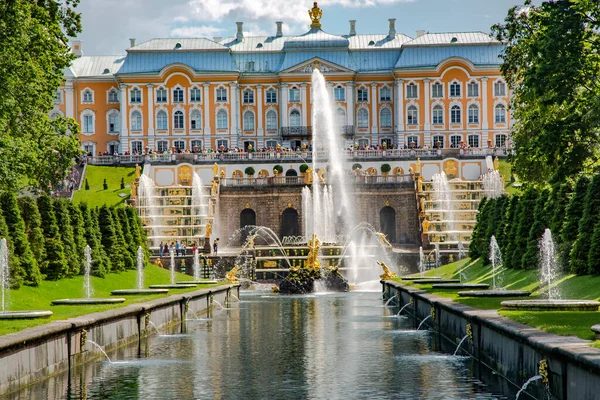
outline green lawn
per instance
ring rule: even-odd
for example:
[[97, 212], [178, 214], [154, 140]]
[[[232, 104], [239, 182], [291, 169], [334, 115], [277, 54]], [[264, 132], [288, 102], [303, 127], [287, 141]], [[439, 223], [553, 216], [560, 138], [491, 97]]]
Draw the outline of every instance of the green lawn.
[[[81, 190], [75, 191], [73, 199], [75, 203], [82, 202], [86, 202], [92, 207], [101, 206], [105, 204], [110, 206], [114, 205], [123, 204], [130, 195], [131, 189], [126, 185], [131, 185], [135, 179], [135, 167], [126, 167], [98, 166], [88, 165], [85, 174]], [[122, 177], [126, 186], [125, 189], [119, 189]], [[90, 190], [85, 190], [85, 179], [87, 179], [90, 187]], [[104, 191], [103, 184], [104, 178], [107, 181], [108, 189]], [[119, 196], [124, 194], [124, 197]]]
[[508, 161], [504, 160], [499, 160], [499, 168], [500, 174], [504, 176], [504, 183], [505, 191], [510, 195], [520, 193], [520, 187], [515, 188], [513, 185], [514, 184], [520, 185], [521, 184], [517, 176], [514, 176], [515, 182], [510, 182], [511, 172], [511, 165]]
[[[515, 321], [529, 325], [545, 331], [564, 336], [576, 336], [583, 339], [594, 340], [594, 335], [590, 328], [595, 324], [600, 323], [600, 312], [534, 312], [502, 310], [500, 303], [511, 298], [480, 298], [458, 297], [457, 290], [446, 290], [432, 289], [432, 285], [421, 285], [403, 281], [404, 284], [410, 285], [440, 296], [450, 298], [459, 303], [482, 309], [498, 309], [500, 314]], [[483, 261], [479, 259], [475, 261], [464, 259], [426, 272], [425, 276], [435, 276], [458, 279], [463, 273], [463, 282], [492, 284], [493, 273], [490, 265], [483, 265]], [[560, 289], [561, 298], [566, 299], [600, 300], [600, 276], [578, 276], [571, 274], [561, 276], [554, 285]], [[518, 290], [528, 290], [533, 292], [530, 299], [545, 298], [545, 286], [540, 286], [538, 270], [517, 270], [507, 269], [496, 279], [503, 279], [505, 289]], [[600, 348], [600, 340], [593, 345]]]
[[[171, 289], [167, 295], [123, 296], [127, 299], [126, 303], [109, 305], [51, 306], [51, 301], [56, 299], [84, 297], [83, 282], [83, 276], [78, 276], [57, 281], [43, 281], [40, 286], [36, 288], [24, 286], [17, 290], [10, 290], [10, 310], [52, 310], [54, 315], [47, 319], [11, 321], [7, 320], [0, 320], [0, 335], [17, 332], [23, 329], [44, 324], [54, 320], [61, 320], [87, 314], [123, 307], [129, 304], [142, 302], [181, 293], [217, 286], [217, 285], [204, 285], [189, 289]], [[131, 289], [137, 287], [137, 272], [132, 270], [116, 274], [109, 274], [104, 278], [92, 277], [93, 297], [111, 297], [110, 292], [117, 289]], [[145, 286], [170, 283], [170, 271], [148, 264], [145, 269]], [[189, 275], [177, 273], [176, 281], [193, 280]]]

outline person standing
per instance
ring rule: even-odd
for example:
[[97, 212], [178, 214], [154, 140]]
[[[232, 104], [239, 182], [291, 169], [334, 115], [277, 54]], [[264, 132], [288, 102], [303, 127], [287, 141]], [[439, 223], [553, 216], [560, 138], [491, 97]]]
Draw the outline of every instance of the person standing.
[[175, 255], [178, 256], [179, 256], [180, 245], [179, 241], [176, 241], [175, 248]]
[[163, 255], [163, 242], [161, 241], [159, 245], [159, 257], [161, 257], [162, 259]]
[[216, 238], [213, 244], [213, 255], [216, 256], [218, 252], [218, 246], [219, 238]]

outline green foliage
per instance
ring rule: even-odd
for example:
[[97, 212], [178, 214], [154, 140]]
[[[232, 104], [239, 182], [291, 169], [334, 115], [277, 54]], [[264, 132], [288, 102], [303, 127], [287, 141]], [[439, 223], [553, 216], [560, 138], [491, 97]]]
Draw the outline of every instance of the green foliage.
[[44, 243], [44, 234], [41, 225], [41, 216], [39, 212], [37, 204], [34, 198], [27, 196], [23, 196], [18, 199], [21, 215], [25, 224], [25, 232], [28, 238], [29, 245], [33, 254], [37, 261], [39, 267], [45, 259], [46, 255]]
[[387, 172], [391, 171], [391, 166], [389, 164], [385, 163], [383, 165], [382, 163], [380, 170], [381, 168], [381, 172], [387, 173]]
[[65, 257], [68, 267], [67, 276], [78, 275], [81, 271], [82, 262], [84, 255], [83, 253], [79, 253], [75, 242], [73, 229], [70, 214], [68, 207], [68, 201], [64, 200], [54, 200], [53, 205], [58, 226], [60, 226], [60, 234], [64, 249]]
[[[25, 182], [44, 191], [63, 179], [73, 163], [73, 159], [82, 153], [77, 136], [78, 127], [74, 119], [59, 117], [52, 121], [49, 116], [55, 93], [64, 80], [63, 71], [68, 68], [74, 57], [70, 50], [68, 37], [74, 37], [81, 31], [80, 18], [73, 10], [79, 1], [73, 0], [64, 1], [54, 0], [36, 1], [22, 0], [0, 1], [0, 48], [2, 52], [0, 59], [0, 90], [3, 94], [0, 108], [0, 190], [16, 190]], [[66, 135], [67, 130], [73, 134]]]
[[0, 207], [2, 208], [5, 221], [8, 227], [11, 238], [14, 245], [14, 254], [19, 260], [20, 267], [23, 271], [24, 284], [31, 286], [38, 286], [42, 278], [36, 258], [31, 250], [29, 241], [25, 231], [25, 224], [22, 218], [21, 214], [15, 194], [11, 192], [5, 192], [0, 197]]
[[539, 267], [539, 241], [548, 225], [549, 218], [546, 214], [546, 204], [550, 195], [549, 189], [542, 191], [537, 199], [534, 211], [534, 221], [529, 230], [526, 249], [521, 259], [521, 264], [524, 269], [534, 269]]
[[579, 222], [577, 238], [573, 245], [570, 256], [570, 267], [573, 272], [579, 274], [583, 274], [588, 273], [588, 256], [594, 232], [594, 228], [600, 221], [600, 174], [596, 174], [588, 187], [585, 199], [585, 205], [583, 210], [583, 214]]
[[85, 249], [86, 245], [85, 230], [85, 226], [82, 214], [79, 207], [72, 202], [70, 201], [66, 203], [71, 222], [71, 226], [73, 231], [73, 237], [75, 248], [76, 253], [79, 257], [80, 261], [80, 273], [84, 272], [82, 265], [85, 258]]
[[25, 272], [20, 265], [19, 258], [14, 255], [15, 248], [6, 222], [4, 217], [0, 211], [0, 239], [5, 238], [7, 243], [8, 253], [8, 260], [10, 275], [10, 287], [14, 289], [18, 289], [22, 284], [25, 276]]
[[103, 184], [103, 188], [104, 190], [108, 190], [108, 186], [106, 180], [106, 178], [104, 178]]
[[514, 268], [534, 268], [537, 266], [531, 265], [524, 265], [522, 262], [522, 256], [527, 248], [529, 233], [530, 229], [534, 222], [534, 211], [538, 195], [534, 188], [529, 188], [524, 193], [519, 203], [520, 203], [516, 234], [513, 240], [513, 247], [511, 257], [511, 266]]
[[281, 174], [283, 171], [283, 167], [280, 165], [275, 165], [273, 168], [274, 173], [276, 170], [277, 172], [277, 174]]
[[479, 212], [477, 216], [477, 222], [472, 233], [471, 237], [471, 241], [469, 247], [469, 257], [474, 258], [472, 259], [479, 258], [483, 253], [483, 248], [485, 245], [485, 234], [487, 230], [488, 215], [489, 211], [488, 202], [487, 198], [483, 197], [480, 201], [478, 208]]
[[109, 257], [111, 269], [110, 272], [116, 272], [125, 270], [125, 264], [123, 255], [126, 251], [118, 237], [116, 231], [113, 215], [110, 208], [105, 205], [98, 209], [98, 222], [101, 235], [101, 243]]
[[527, 0], [528, 12], [522, 12], [520, 7], [511, 7], [504, 23], [492, 27], [497, 39], [507, 43], [501, 71], [512, 91], [512, 117], [516, 122], [512, 130], [512, 141], [516, 150], [512, 158], [514, 170], [522, 180], [542, 185], [548, 181], [563, 181], [565, 177], [575, 176], [582, 171], [590, 171], [598, 160], [600, 145], [600, 81], [597, 76], [600, 69], [600, 26], [598, 3], [594, 1], [571, 1], [567, 0], [545, 1], [537, 7]]
[[590, 181], [586, 176], [581, 176], [576, 183], [573, 195], [571, 196], [565, 211], [565, 216], [561, 233], [561, 238], [559, 247], [560, 257], [563, 268], [567, 269], [568, 265], [570, 269], [569, 259], [573, 244], [577, 238], [579, 226], [579, 222], [583, 214], [583, 213], [587, 191]]
[[307, 171], [309, 167], [306, 163], [300, 165], [299, 170], [302, 173], [306, 173], [306, 171]]
[[244, 172], [246, 173], [244, 174], [251, 176], [255, 174], [255, 169], [253, 167], [249, 166], [250, 167], [246, 167]]
[[507, 222], [509, 217], [509, 210], [511, 202], [511, 198], [505, 195], [504, 195], [497, 199], [499, 203], [496, 216], [498, 220], [493, 234], [496, 238], [499, 247], [502, 248], [505, 241], [505, 234]]
[[124, 177], [121, 177], [120, 188], [120, 189], [124, 189], [125, 187]]
[[136, 209], [132, 207], [125, 207], [124, 210], [129, 223], [132, 240], [135, 244], [136, 250], [136, 258], [137, 256], [137, 247], [142, 246], [147, 259], [150, 254], [147, 244], [147, 239], [145, 233], [142, 226], [142, 222], [137, 213]]
[[514, 248], [514, 244], [513, 240], [516, 235], [517, 218], [519, 209], [520, 196], [514, 195], [510, 198], [510, 202], [507, 211], [505, 220], [502, 227], [503, 231], [501, 238], [498, 242], [503, 256], [503, 264], [505, 267], [509, 267], [509, 263], [513, 261], [511, 256]]
[[[74, 203], [86, 202], [90, 208], [99, 207], [105, 204], [110, 206], [124, 204], [131, 191], [130, 186], [123, 189], [119, 189], [121, 178], [124, 178], [125, 185], [131, 185], [135, 179], [135, 167], [123, 167], [86, 165], [85, 173], [85, 179], [89, 181], [90, 188], [88, 191], [82, 190], [75, 190], [73, 198]], [[103, 190], [103, 184], [105, 178], [108, 188], [116, 188], [113, 190]]]
[[85, 180], [85, 188], [86, 192], [88, 190], [90, 190], [90, 186], [89, 185], [87, 177]]
[[104, 277], [111, 268], [111, 264], [109, 259], [102, 244], [102, 235], [101, 235], [96, 214], [89, 209], [86, 203], [80, 203], [78, 207], [80, 211], [84, 223], [85, 231], [84, 233], [85, 241], [90, 247], [92, 251], [92, 275], [100, 277]]
[[42, 195], [37, 200], [38, 207], [41, 217], [43, 231], [45, 239], [44, 241], [46, 253], [46, 258], [40, 267], [41, 272], [46, 275], [47, 279], [56, 280], [63, 278], [69, 273], [69, 267], [65, 259], [64, 249], [53, 208], [52, 201], [47, 195]]
[[548, 228], [551, 230], [556, 242], [560, 245], [562, 229], [565, 219], [566, 209], [568, 205], [570, 197], [573, 191], [573, 187], [572, 182], [568, 181], [553, 185], [552, 192], [547, 204], [545, 213], [548, 217]]
[[112, 213], [115, 231], [115, 232], [119, 245], [123, 250], [121, 256], [123, 259], [125, 269], [132, 269], [136, 268], [135, 257], [135, 252], [132, 252], [126, 237], [124, 227], [124, 222], [120, 216], [117, 208], [111, 206], [110, 210]]
[[[138, 240], [134, 240], [134, 235], [132, 230], [135, 230], [135, 227], [132, 229], [127, 213], [123, 207], [121, 208], [113, 208], [114, 212], [118, 217], [123, 232], [123, 236], [125, 240], [125, 244], [128, 250], [131, 255], [132, 264], [134, 264], [129, 268], [136, 268], [136, 263], [137, 251], [139, 244]], [[138, 236], [136, 231], [136, 237]]]

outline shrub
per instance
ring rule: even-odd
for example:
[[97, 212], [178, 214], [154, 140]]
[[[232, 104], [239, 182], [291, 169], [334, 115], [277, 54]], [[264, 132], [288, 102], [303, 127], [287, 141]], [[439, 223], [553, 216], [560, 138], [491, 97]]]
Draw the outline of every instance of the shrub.
[[516, 266], [512, 258], [516, 244], [516, 240], [518, 228], [518, 223], [522, 207], [522, 197], [514, 195], [511, 200], [511, 204], [509, 208], [505, 230], [504, 247], [502, 248], [503, 258], [503, 265], [507, 268], [515, 268]]
[[125, 184], [123, 176], [121, 179], [120, 185], [120, 189], [124, 189], [125, 188]]
[[112, 214], [114, 224], [115, 232], [119, 246], [122, 250], [121, 256], [123, 260], [123, 264], [125, 269], [135, 269], [135, 263], [134, 258], [131, 253], [124, 233], [123, 226], [123, 222], [118, 214], [117, 208], [111, 206], [110, 211]]
[[588, 257], [595, 226], [599, 222], [600, 204], [600, 174], [596, 174], [588, 187], [585, 199], [585, 204], [582, 217], [579, 222], [577, 238], [573, 245], [570, 256], [570, 263], [571, 271], [578, 274], [583, 274], [592, 273], [588, 269]]
[[24, 196], [18, 199], [21, 215], [25, 224], [25, 232], [28, 237], [29, 245], [34, 256], [38, 263], [38, 269], [46, 257], [46, 254], [44, 244], [44, 234], [41, 225], [41, 218], [36, 201], [32, 197]]
[[90, 188], [87, 178], [85, 180], [85, 190], [90, 190]]
[[578, 232], [579, 222], [583, 214], [587, 189], [589, 185], [589, 178], [582, 176], [576, 181], [574, 192], [569, 201], [565, 211], [565, 215], [561, 233], [561, 242], [559, 246], [559, 253], [562, 264], [565, 267], [570, 264], [570, 255], [573, 244], [577, 238]]
[[[273, 168], [274, 173], [276, 170], [277, 174], [282, 174], [283, 172], [283, 167], [280, 165], [275, 165]], [[252, 175], [251, 173], [250, 175]]]
[[301, 173], [306, 173], [306, 171], [307, 171], [309, 167], [306, 163], [300, 165], [299, 169]]
[[391, 171], [391, 167], [390, 165], [386, 163], [387, 164], [382, 164], [380, 170], [382, 171], [380, 172], [386, 173], [390, 171]]
[[[71, 220], [71, 227], [72, 225], [74, 243], [76, 251], [80, 259], [80, 267], [82, 266], [85, 259], [85, 249], [86, 245], [85, 230], [85, 223], [81, 212], [79, 207], [70, 201], [66, 203], [68, 212]], [[84, 272], [82, 268], [80, 268], [80, 273]]]
[[115, 230], [115, 226], [112, 213], [108, 206], [104, 205], [98, 209], [98, 214], [97, 216], [99, 229], [101, 234], [101, 243], [110, 260], [111, 270], [115, 272], [125, 270], [125, 264], [123, 256], [125, 250], [121, 245]]
[[482, 247], [483, 249], [484, 236], [487, 229], [487, 217], [489, 209], [488, 205], [488, 201], [485, 197], [480, 200], [478, 209], [479, 211], [477, 215], [477, 222], [473, 230], [469, 247], [469, 257], [474, 259], [479, 257], [483, 255]]
[[352, 169], [353, 171], [358, 169], [358, 170], [362, 169], [362, 165], [358, 163], [356, 163], [352, 165]]
[[246, 175], [253, 176], [255, 173], [255, 169], [252, 167], [246, 167], [245, 171], [244, 171]]
[[534, 222], [534, 214], [532, 211], [535, 207], [538, 195], [535, 189], [529, 188], [524, 193], [521, 199], [519, 210], [517, 231], [514, 240], [514, 246], [512, 254], [512, 264], [514, 268], [531, 267], [530, 265], [524, 266], [522, 263], [522, 257], [527, 247], [527, 241], [529, 236], [529, 232]]
[[89, 209], [86, 203], [80, 203], [79, 207], [85, 227], [85, 240], [92, 250], [92, 275], [100, 277], [104, 277], [111, 268], [111, 263], [102, 245], [102, 236], [100, 232], [96, 213]]
[[50, 280], [57, 280], [63, 278], [68, 272], [69, 268], [65, 257], [63, 244], [60, 235], [60, 230], [57, 223], [53, 208], [52, 201], [47, 195], [42, 195], [37, 200], [38, 207], [41, 217], [42, 224], [41, 225], [44, 233], [45, 241], [46, 258], [40, 267], [41, 272]]
[[58, 226], [60, 226], [60, 232], [65, 254], [65, 258], [67, 262], [68, 266], [67, 276], [72, 276], [80, 273], [80, 263], [84, 257], [83, 253], [78, 253], [75, 243], [71, 219], [66, 200], [54, 200], [53, 206]]
[[106, 190], [108, 189], [108, 184], [107, 186], [106, 178], [104, 178], [103, 183], [103, 189]]
[[524, 269], [533, 269], [538, 267], [540, 258], [539, 253], [539, 241], [548, 225], [548, 219], [545, 213], [545, 209], [550, 193], [548, 190], [544, 190], [538, 197], [534, 211], [534, 221], [529, 230], [527, 241], [526, 249], [521, 258], [521, 264]]

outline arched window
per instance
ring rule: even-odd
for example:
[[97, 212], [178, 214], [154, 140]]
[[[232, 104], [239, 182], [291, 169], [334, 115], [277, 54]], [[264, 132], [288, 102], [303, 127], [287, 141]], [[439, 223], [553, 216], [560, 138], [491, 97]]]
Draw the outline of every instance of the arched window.
[[369, 115], [367, 110], [363, 108], [360, 108], [357, 114], [357, 127], [360, 128], [368, 128], [369, 120]]
[[174, 129], [184, 129], [184, 115], [182, 111], [176, 111], [174, 114], [174, 126], [173, 124]]
[[476, 104], [471, 104], [468, 109], [468, 121], [470, 124], [479, 123], [479, 108]]
[[390, 109], [386, 108], [385, 108], [381, 110], [380, 115], [380, 121], [381, 127], [386, 128], [388, 128], [392, 126], [392, 115]]
[[109, 91], [108, 100], [108, 102], [113, 103], [118, 103], [119, 101], [118, 91], [114, 88]]
[[336, 111], [336, 123], [338, 127], [342, 127], [346, 125], [346, 114], [344, 109], [338, 108]]
[[301, 119], [300, 112], [297, 110], [292, 110], [290, 114], [289, 120], [291, 128], [292, 127], [296, 127], [301, 126]]
[[243, 93], [243, 104], [253, 104], [254, 102], [254, 92], [250, 89], [246, 89]]
[[243, 115], [243, 125], [244, 131], [254, 131], [254, 113], [250, 111], [246, 111]]
[[94, 114], [91, 110], [87, 110], [85, 111], [84, 111], [81, 118], [82, 118], [82, 133], [85, 134], [91, 134], [95, 133], [95, 121]]
[[416, 107], [417, 106], [409, 106], [407, 110], [407, 124], [410, 125], [417, 125], [418, 123], [418, 111]]
[[437, 105], [433, 107], [432, 120], [433, 124], [439, 125], [444, 123], [443, 120], [445, 119], [443, 118], [444, 112], [442, 106], [438, 105]]
[[498, 123], [505, 123], [506, 121], [506, 109], [504, 105], [500, 104], [497, 104], [495, 108], [495, 122]]
[[278, 125], [276, 112], [272, 110], [271, 110], [267, 112], [266, 117], [266, 124], [267, 130], [274, 131], [272, 130], [277, 130]]
[[224, 110], [220, 110], [217, 114], [217, 129], [221, 130], [225, 130], [228, 129], [228, 116], [226, 111]]
[[141, 131], [142, 129], [142, 117], [140, 112], [138, 111], [134, 111], [131, 115], [131, 131]]
[[173, 102], [176, 103], [183, 103], [184, 101], [184, 92], [182, 88], [181, 88], [178, 87], [173, 90]]
[[157, 130], [167, 130], [168, 128], [168, 121], [167, 114], [166, 112], [161, 110], [157, 114]]
[[93, 93], [91, 90], [87, 89], [83, 92], [83, 102], [86, 103], [92, 103], [93, 101]]
[[461, 123], [461, 111], [460, 106], [456, 105], [455, 105], [451, 107], [451, 112], [450, 110], [451, 116], [451, 122], [452, 124], [456, 124]]
[[199, 110], [194, 110], [191, 112], [190, 119], [190, 129], [193, 130], [198, 130], [202, 129], [201, 114]]

